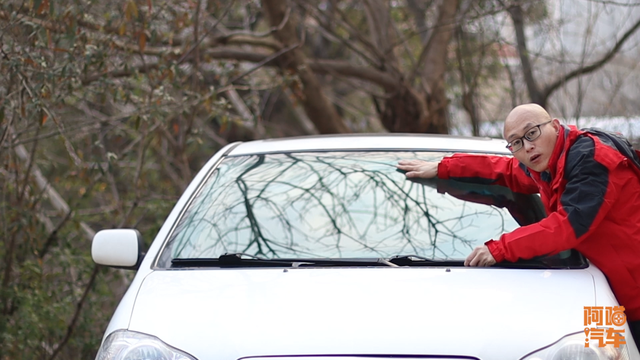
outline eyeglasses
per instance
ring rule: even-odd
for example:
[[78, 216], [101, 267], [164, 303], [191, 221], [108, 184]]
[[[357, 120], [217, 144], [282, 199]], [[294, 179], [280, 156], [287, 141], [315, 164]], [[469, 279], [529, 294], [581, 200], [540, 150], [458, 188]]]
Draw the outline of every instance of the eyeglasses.
[[516, 139], [507, 144], [506, 148], [514, 153], [520, 150], [524, 145], [523, 138], [530, 142], [532, 142], [538, 138], [541, 134], [541, 126], [545, 125], [552, 122], [552, 120], [546, 122], [532, 127], [525, 131], [524, 136]]

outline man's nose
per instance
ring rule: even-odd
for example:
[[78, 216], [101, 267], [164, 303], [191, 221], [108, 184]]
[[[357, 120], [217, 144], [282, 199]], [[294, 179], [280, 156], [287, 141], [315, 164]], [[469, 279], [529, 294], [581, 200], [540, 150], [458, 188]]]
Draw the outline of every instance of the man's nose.
[[532, 141], [531, 141], [524, 139], [523, 138], [523, 142], [525, 149], [525, 151], [529, 151], [534, 148], [535, 148], [535, 146]]

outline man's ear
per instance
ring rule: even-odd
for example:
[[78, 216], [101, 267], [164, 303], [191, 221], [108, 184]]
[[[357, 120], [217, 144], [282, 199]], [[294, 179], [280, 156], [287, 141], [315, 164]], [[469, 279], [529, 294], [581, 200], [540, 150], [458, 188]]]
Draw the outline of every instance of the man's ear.
[[552, 121], [552, 125], [555, 130], [556, 134], [559, 134], [560, 130], [562, 127], [562, 126], [559, 119], [555, 118]]

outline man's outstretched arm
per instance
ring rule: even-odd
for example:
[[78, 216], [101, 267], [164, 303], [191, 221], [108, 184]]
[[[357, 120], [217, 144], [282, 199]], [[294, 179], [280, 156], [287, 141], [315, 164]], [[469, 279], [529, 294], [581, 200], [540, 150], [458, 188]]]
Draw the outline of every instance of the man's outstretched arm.
[[528, 175], [515, 158], [500, 156], [463, 154], [456, 154], [452, 156], [443, 158], [440, 162], [431, 162], [419, 160], [400, 160], [396, 168], [406, 171], [407, 178], [423, 178], [427, 179], [437, 177], [441, 179], [451, 179], [463, 182], [505, 186], [516, 192], [527, 194], [537, 193], [539, 190], [533, 179]]

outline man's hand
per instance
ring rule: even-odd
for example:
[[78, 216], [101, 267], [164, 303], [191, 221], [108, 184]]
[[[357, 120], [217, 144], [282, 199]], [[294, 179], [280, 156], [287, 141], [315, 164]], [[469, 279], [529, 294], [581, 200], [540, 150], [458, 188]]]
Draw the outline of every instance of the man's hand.
[[427, 179], [437, 177], [438, 162], [429, 162], [421, 160], [400, 160], [397, 166], [398, 169], [407, 171], [405, 175], [408, 178], [423, 178]]
[[464, 263], [465, 266], [474, 266], [483, 267], [490, 266], [496, 263], [494, 258], [486, 245], [482, 245], [475, 248], [472, 252], [466, 259]]

